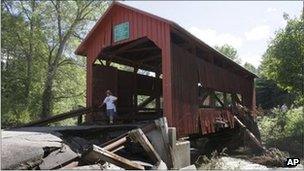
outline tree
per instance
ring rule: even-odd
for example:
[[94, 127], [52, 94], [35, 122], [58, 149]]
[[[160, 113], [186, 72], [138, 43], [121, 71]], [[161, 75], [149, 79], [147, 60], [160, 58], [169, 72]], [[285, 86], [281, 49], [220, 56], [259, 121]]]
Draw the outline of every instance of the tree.
[[292, 94], [285, 91], [279, 87], [277, 85], [273, 80], [268, 80], [264, 78], [257, 78], [255, 82], [256, 92], [257, 106], [261, 106], [264, 109], [270, 109], [279, 106], [286, 105], [289, 107], [292, 105], [295, 99], [295, 95]]
[[1, 64], [2, 82], [1, 86], [2, 94], [2, 103], [1, 107], [3, 116], [3, 121], [6, 125], [19, 123], [29, 119], [34, 119], [38, 116], [42, 118], [47, 117], [55, 112], [63, 112], [79, 104], [83, 104], [85, 100], [84, 96], [85, 84], [85, 59], [74, 55], [73, 53], [79, 43], [95, 21], [105, 10], [109, 3], [104, 1], [35, 1], [2, 1], [1, 6], [1, 17], [2, 21], [1, 28]]
[[304, 78], [303, 74], [304, 60], [304, 20], [300, 19], [287, 19], [287, 26], [277, 32], [275, 38], [271, 42], [266, 52], [263, 56], [263, 59], [260, 68], [262, 76], [268, 79], [275, 81], [278, 86], [283, 89], [297, 96], [298, 102], [303, 103], [304, 101], [304, 95], [302, 91], [304, 86]]
[[238, 57], [237, 50], [233, 47], [227, 44], [225, 44], [221, 46], [215, 46], [215, 50], [216, 49], [220, 52], [225, 55], [230, 59], [239, 64], [241, 63], [241, 59]]
[[[45, 19], [51, 27], [47, 28], [45, 31], [45, 33], [53, 37], [48, 41], [55, 42], [57, 44], [51, 43], [53, 44], [47, 43], [49, 51], [48, 60], [47, 58], [48, 63], [47, 70], [47, 76], [44, 82], [44, 88], [42, 96], [42, 102], [41, 117], [44, 118], [49, 116], [52, 112], [53, 99], [54, 99], [52, 90], [55, 77], [60, 66], [71, 62], [70, 58], [65, 58], [63, 54], [68, 42], [73, 35], [82, 27], [83, 22], [89, 19], [91, 13], [93, 13], [96, 8], [96, 4], [98, 7], [101, 3], [97, 1], [76, 1], [72, 2], [55, 0], [57, 1], [51, 1], [49, 8], [46, 12], [48, 14]], [[52, 16], [49, 19], [48, 16]]]
[[258, 73], [257, 69], [251, 64], [247, 62], [245, 62], [244, 67], [244, 68], [253, 73], [256, 74]]

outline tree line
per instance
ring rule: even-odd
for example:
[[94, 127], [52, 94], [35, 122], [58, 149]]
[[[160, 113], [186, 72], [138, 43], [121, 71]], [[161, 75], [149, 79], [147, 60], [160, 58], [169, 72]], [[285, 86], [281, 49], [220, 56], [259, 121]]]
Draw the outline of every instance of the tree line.
[[15, 1], [3, 0], [1, 3], [1, 18], [2, 22], [1, 27], [1, 73], [2, 123], [3, 126], [10, 126], [36, 119], [48, 117], [54, 113], [58, 113], [63, 112], [84, 104], [85, 100], [85, 58], [73, 55], [74, 50], [97, 19], [105, 10], [110, 3], [107, 1], [97, 1], [93, 0], [83, 1], [79, 0], [73, 1], [62, 1], [58, 0], [42, 1]]

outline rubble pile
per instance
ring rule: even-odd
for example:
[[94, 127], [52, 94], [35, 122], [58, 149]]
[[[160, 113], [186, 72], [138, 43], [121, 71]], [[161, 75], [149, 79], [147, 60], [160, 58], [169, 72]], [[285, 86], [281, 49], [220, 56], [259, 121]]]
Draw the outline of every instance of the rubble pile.
[[41, 169], [45, 170], [56, 169], [76, 169], [78, 170], [91, 169], [111, 170], [116, 169], [128, 170], [165, 169], [181, 169], [190, 165], [190, 145], [189, 141], [176, 141], [176, 128], [169, 128], [165, 118], [160, 118], [152, 123], [140, 126], [122, 125], [118, 127], [112, 126], [100, 126], [95, 125], [87, 126], [61, 127], [31, 127], [8, 130], [2, 130], [2, 155], [1, 159], [2, 163], [1, 169]]

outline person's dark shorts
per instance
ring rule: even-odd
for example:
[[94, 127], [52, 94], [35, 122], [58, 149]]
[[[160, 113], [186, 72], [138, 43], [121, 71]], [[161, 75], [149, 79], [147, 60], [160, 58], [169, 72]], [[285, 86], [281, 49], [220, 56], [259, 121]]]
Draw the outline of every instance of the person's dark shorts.
[[113, 116], [113, 117], [116, 116], [114, 109], [108, 109], [107, 108], [106, 113], [108, 117]]

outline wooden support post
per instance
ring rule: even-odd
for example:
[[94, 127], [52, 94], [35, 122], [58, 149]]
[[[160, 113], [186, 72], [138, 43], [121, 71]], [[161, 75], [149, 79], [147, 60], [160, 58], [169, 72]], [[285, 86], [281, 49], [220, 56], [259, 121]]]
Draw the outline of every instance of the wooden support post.
[[160, 92], [158, 85], [157, 87], [157, 82], [159, 78], [160, 75], [159, 72], [154, 73], [156, 74], [155, 83], [156, 81], [155, 86], [156, 92], [156, 96], [154, 97], [156, 97], [155, 101], [156, 105], [155, 108], [156, 106], [156, 110], [159, 115], [160, 111], [160, 102], [161, 90]]
[[79, 115], [77, 119], [77, 125], [81, 125], [83, 120], [83, 119], [82, 115]]
[[233, 105], [236, 106], [237, 102], [239, 104], [241, 104], [241, 101], [238, 97], [236, 93], [233, 93], [232, 96]]
[[153, 163], [154, 164], [158, 165], [161, 161], [161, 159], [157, 152], [155, 150], [151, 143], [150, 143], [148, 139], [145, 135], [141, 129], [137, 129], [130, 131], [129, 136], [133, 142], [139, 142], [144, 149], [146, 151]]
[[134, 73], [133, 71], [134, 79], [134, 86], [135, 84], [134, 89], [134, 102], [133, 100], [134, 104], [133, 105], [134, 109], [133, 114], [133, 119], [135, 116], [138, 112], [138, 101], [137, 97], [138, 95], [137, 90], [138, 92], [137, 87], [137, 77], [138, 67], [136, 66], [134, 66]]
[[229, 106], [228, 105], [227, 97], [227, 93], [225, 91], [223, 94], [223, 98], [225, 107]]
[[85, 155], [85, 160], [96, 162], [97, 161], [103, 160], [123, 168], [125, 169], [132, 170], [144, 170], [144, 167], [141, 165], [137, 163], [120, 156], [113, 153], [95, 145], [94, 144], [90, 150], [89, 148], [89, 152]]
[[210, 102], [209, 100], [210, 106], [211, 107], [215, 108], [213, 107], [215, 107], [215, 102], [214, 91], [209, 91], [210, 99], [209, 98]]

